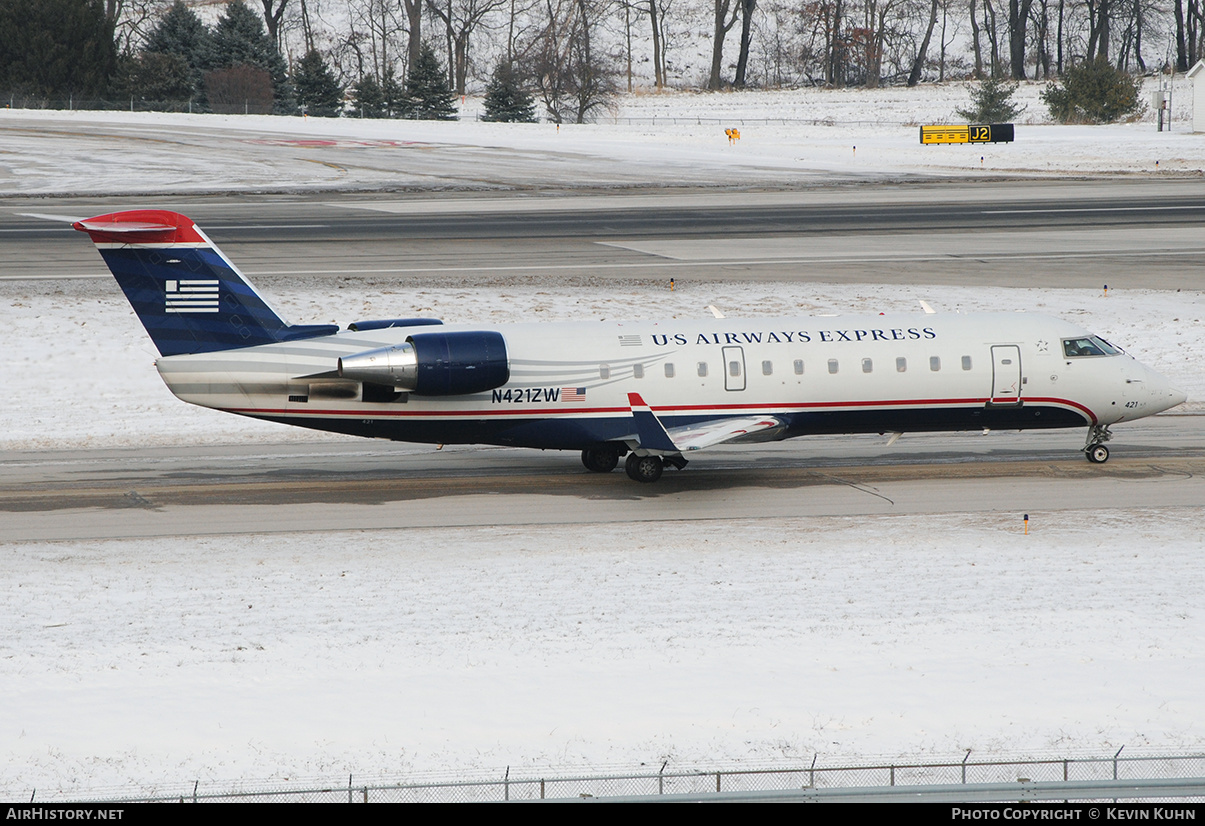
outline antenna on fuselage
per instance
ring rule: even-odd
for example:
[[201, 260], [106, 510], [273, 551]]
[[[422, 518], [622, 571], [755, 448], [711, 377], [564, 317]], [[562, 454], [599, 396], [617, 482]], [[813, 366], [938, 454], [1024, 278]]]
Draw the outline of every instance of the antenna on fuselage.
[[927, 314], [936, 314], [936, 311], [924, 300], [918, 299], [918, 301], [923, 310]]
[[713, 315], [716, 319], [721, 319], [725, 318], [724, 314], [713, 305], [708, 305], [707, 308]]

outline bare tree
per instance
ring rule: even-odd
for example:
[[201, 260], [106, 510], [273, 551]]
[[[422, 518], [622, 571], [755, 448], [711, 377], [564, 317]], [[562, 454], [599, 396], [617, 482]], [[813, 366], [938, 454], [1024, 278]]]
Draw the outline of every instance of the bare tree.
[[546, 23], [536, 39], [533, 57], [537, 88], [547, 113], [558, 124], [566, 122], [583, 123], [596, 117], [599, 111], [609, 106], [616, 92], [615, 72], [610, 59], [595, 43], [595, 35], [606, 13], [606, 6], [596, 0], [545, 0]]
[[281, 44], [281, 25], [289, 0], [260, 0], [263, 10], [263, 15], [268, 34], [279, 51]]
[[889, 39], [895, 33], [896, 15], [905, 5], [905, 0], [863, 0], [863, 30], [861, 41], [864, 57], [865, 78], [864, 85], [873, 88], [881, 84], [885, 54]]
[[733, 84], [735, 88], [744, 88], [746, 84], [746, 77], [752, 33], [752, 18], [758, 0], [737, 0], [742, 22], [739, 51]]
[[939, 0], [932, 0], [929, 19], [922, 42], [913, 61], [907, 82], [908, 87], [916, 86], [920, 81], [928, 48], [937, 19]]
[[711, 65], [707, 89], [712, 90], [719, 90], [722, 86], [723, 46], [725, 37], [734, 25], [739, 14], [739, 8], [733, 8], [732, 0], [714, 0], [714, 26]]
[[407, 53], [407, 66], [414, 66], [418, 61], [422, 45], [422, 13], [424, 5], [424, 0], [402, 0], [406, 15], [408, 40]]
[[342, 52], [350, 52], [356, 68], [350, 72], [357, 78], [370, 74], [382, 87], [395, 73], [397, 58], [401, 50], [399, 38], [405, 27], [398, 15], [399, 8], [395, 0], [347, 0], [348, 16], [348, 27], [345, 37], [335, 45], [335, 57], [341, 64], [348, 62]]
[[474, 33], [488, 16], [509, 4], [510, 0], [428, 0], [429, 10], [444, 24], [446, 45], [448, 53], [448, 65], [450, 86], [457, 95], [465, 95], [469, 63], [470, 42]]
[[1097, 57], [1108, 59], [1109, 55], [1111, 0], [1086, 0], [1089, 17], [1089, 37], [1087, 49], [1087, 59], [1091, 60]]
[[141, 48], [147, 34], [157, 23], [171, 4], [172, 0], [106, 0], [106, 18], [114, 23], [114, 37], [119, 52], [132, 53]]
[[1026, 27], [1029, 19], [1032, 0], [1009, 0], [1009, 17], [1008, 21], [1011, 77], [1018, 80], [1026, 78], [1025, 65], [1026, 59]]
[[668, 0], [645, 0], [649, 15], [653, 50], [654, 80], [656, 88], [663, 88], [667, 82], [667, 65], [665, 43], [665, 32], [664, 23], [669, 4]]

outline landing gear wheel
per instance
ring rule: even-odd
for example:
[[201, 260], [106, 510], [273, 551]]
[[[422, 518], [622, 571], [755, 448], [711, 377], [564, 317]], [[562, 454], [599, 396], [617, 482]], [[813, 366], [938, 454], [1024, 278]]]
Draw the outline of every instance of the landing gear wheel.
[[585, 449], [581, 453], [581, 459], [584, 466], [590, 471], [600, 473], [609, 473], [619, 465], [619, 451], [615, 448], [602, 447]]
[[1095, 444], [1090, 446], [1086, 449], [1085, 453], [1089, 462], [1100, 464], [1105, 463], [1109, 457], [1109, 450], [1104, 444]]
[[639, 456], [634, 453], [629, 455], [625, 463], [625, 471], [632, 480], [644, 483], [654, 483], [661, 477], [664, 467], [663, 459], [657, 455]]

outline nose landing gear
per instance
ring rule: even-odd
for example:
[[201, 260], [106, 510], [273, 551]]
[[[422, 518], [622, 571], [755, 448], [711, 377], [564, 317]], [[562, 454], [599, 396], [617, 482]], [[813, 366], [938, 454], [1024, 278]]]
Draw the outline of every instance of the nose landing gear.
[[1089, 429], [1085, 445], [1083, 450], [1088, 461], [1092, 463], [1101, 464], [1105, 463], [1109, 457], [1109, 451], [1104, 442], [1111, 440], [1112, 434], [1107, 426], [1093, 425]]

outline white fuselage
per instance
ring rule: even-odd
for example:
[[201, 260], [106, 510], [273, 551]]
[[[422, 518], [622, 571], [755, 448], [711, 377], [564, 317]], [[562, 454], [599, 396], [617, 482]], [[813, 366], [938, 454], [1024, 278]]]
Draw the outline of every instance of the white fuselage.
[[[1155, 414], [1185, 400], [1165, 379], [1125, 354], [1068, 358], [1062, 342], [1091, 334], [1060, 319], [1024, 313], [993, 313], [677, 320], [658, 322], [586, 322], [386, 328], [203, 354], [159, 358], [157, 368], [172, 391], [184, 401], [246, 415], [328, 430], [418, 442], [472, 442], [577, 449], [622, 438], [631, 432], [629, 394], [637, 392], [668, 427], [736, 415], [773, 415], [787, 424], [775, 437], [828, 433], [1102, 426]], [[410, 335], [433, 331], [492, 330], [504, 337], [510, 374], [508, 382], [492, 390], [457, 396], [425, 396], [402, 392], [380, 401], [360, 383], [333, 375], [339, 358], [405, 342]]]

